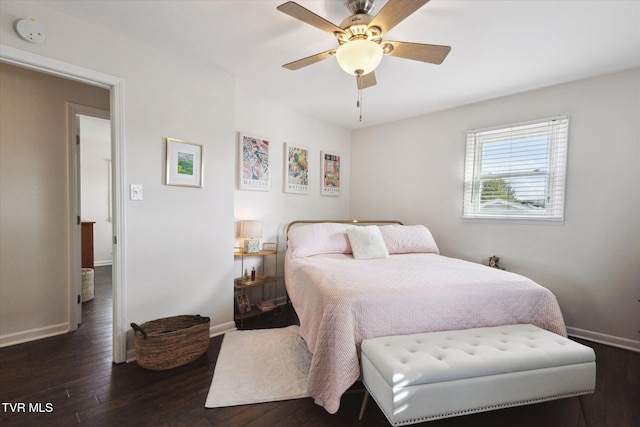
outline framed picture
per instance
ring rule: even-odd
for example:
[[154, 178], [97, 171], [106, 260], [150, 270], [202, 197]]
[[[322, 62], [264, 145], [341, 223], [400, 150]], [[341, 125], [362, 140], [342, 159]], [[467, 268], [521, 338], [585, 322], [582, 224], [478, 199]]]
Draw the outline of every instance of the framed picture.
[[199, 144], [191, 143], [172, 138], [166, 138], [166, 184], [171, 185], [193, 187], [203, 187], [203, 163], [204, 147]]
[[309, 194], [309, 179], [308, 150], [304, 148], [298, 147], [285, 143], [284, 146], [285, 158], [284, 163], [285, 167], [284, 192], [299, 194]]
[[321, 151], [321, 195], [336, 196], [340, 196], [340, 156], [332, 153]]
[[268, 140], [247, 134], [239, 133], [239, 186], [240, 190], [270, 191], [271, 184], [270, 175], [270, 163], [269, 158], [270, 148], [270, 144]]
[[251, 309], [251, 305], [249, 301], [248, 296], [245, 294], [241, 294], [236, 297], [237, 306], [238, 310], [239, 313], [244, 314], [250, 311]]

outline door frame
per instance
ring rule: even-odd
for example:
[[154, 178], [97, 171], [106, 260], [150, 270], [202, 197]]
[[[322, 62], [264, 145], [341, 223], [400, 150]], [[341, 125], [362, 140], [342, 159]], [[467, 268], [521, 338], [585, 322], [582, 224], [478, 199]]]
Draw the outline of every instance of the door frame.
[[[8, 46], [0, 44], [0, 61], [21, 67], [107, 89], [110, 93], [111, 132], [113, 207], [113, 317], [113, 334], [112, 357], [114, 363], [126, 362], [126, 337], [125, 316], [126, 310], [125, 217], [125, 175], [124, 124], [124, 80], [118, 77], [99, 72], [42, 56]], [[77, 309], [77, 304], [72, 304], [73, 310]], [[70, 317], [70, 323], [75, 322], [75, 318]], [[75, 225], [75, 211], [72, 216]], [[70, 243], [74, 242], [69, 235]], [[70, 193], [70, 199], [75, 198]]]

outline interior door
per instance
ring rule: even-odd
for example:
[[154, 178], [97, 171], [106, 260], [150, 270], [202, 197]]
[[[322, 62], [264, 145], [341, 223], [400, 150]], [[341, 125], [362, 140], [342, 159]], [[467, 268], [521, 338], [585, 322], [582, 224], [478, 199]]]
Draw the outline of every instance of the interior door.
[[[68, 103], [68, 115], [70, 123], [69, 143], [70, 185], [70, 199], [72, 216], [71, 245], [71, 256], [70, 265], [72, 282], [70, 286], [71, 304], [71, 319], [75, 319], [75, 322], [70, 322], [70, 329], [75, 330], [82, 322], [82, 294], [83, 278], [82, 267], [88, 267], [93, 268], [93, 230], [87, 232], [87, 224], [95, 221], [84, 221], [83, 202], [83, 181], [82, 176], [83, 160], [83, 147], [88, 139], [84, 136], [87, 132], [83, 132], [82, 117], [92, 117], [103, 120], [109, 120], [109, 111], [102, 110], [72, 103]], [[109, 170], [108, 178], [105, 174], [106, 181], [110, 181], [111, 175]], [[111, 193], [106, 193], [106, 186], [104, 196], [112, 197]], [[110, 147], [110, 133], [106, 138]], [[111, 199], [107, 205], [112, 206]], [[110, 236], [113, 230], [108, 230]], [[90, 228], [94, 228], [92, 223]], [[87, 245], [91, 245], [90, 249]]]

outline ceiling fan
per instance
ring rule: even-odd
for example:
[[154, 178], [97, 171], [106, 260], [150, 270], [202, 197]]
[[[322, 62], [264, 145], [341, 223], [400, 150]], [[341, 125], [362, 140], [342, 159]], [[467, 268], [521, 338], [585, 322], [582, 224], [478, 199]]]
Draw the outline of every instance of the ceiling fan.
[[376, 16], [370, 15], [374, 7], [374, 0], [347, 0], [347, 6], [352, 15], [348, 17], [338, 26], [294, 2], [289, 1], [277, 7], [279, 11], [333, 35], [339, 43], [338, 47], [283, 65], [285, 69], [296, 70], [334, 56], [342, 69], [348, 73], [356, 76], [357, 85], [360, 90], [376, 85], [375, 70], [384, 55], [392, 56], [435, 64], [441, 64], [451, 50], [451, 46], [447, 46], [383, 40], [383, 35], [428, 2], [430, 0], [389, 0]]

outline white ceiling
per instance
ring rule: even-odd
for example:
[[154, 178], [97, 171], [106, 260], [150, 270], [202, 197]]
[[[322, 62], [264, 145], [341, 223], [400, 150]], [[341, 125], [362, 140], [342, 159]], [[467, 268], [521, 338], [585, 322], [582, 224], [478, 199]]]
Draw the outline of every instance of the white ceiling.
[[[331, 35], [277, 11], [276, 7], [286, 0], [128, 1], [40, 0], [46, 6], [144, 42], [214, 62], [238, 79], [238, 86], [259, 97], [342, 127], [353, 129], [424, 114], [474, 102], [587, 77], [640, 66], [640, 1], [553, 0], [432, 0], [388, 33], [386, 39], [452, 46], [452, 51], [441, 66], [385, 56], [376, 71], [377, 85], [363, 92], [363, 122], [358, 122], [356, 79], [344, 73], [332, 58], [297, 71], [282, 69], [283, 64], [336, 47], [337, 43]], [[349, 15], [344, 0], [297, 0], [300, 4], [337, 25]], [[374, 15], [387, 1], [377, 0]]]

